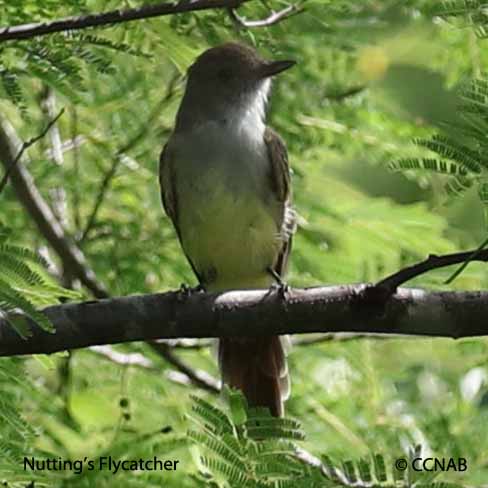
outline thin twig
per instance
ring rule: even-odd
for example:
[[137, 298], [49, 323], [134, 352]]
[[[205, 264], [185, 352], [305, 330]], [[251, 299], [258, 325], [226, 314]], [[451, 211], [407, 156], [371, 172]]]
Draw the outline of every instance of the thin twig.
[[[78, 134], [78, 114], [76, 106], [74, 104], [71, 109], [71, 122], [70, 126], [71, 132], [71, 138], [73, 151], [72, 155], [73, 163], [73, 169], [75, 181], [79, 181], [80, 173], [79, 145], [86, 140], [84, 137]], [[80, 215], [81, 203], [80, 190], [79, 185], [75, 185], [72, 189], [72, 204], [74, 225], [77, 233], [81, 232], [81, 213]]]
[[[171, 348], [164, 344], [151, 343], [149, 344], [156, 353], [167, 362], [173, 366], [176, 367], [177, 371], [169, 371], [167, 375], [169, 380], [180, 384], [192, 384], [207, 391], [214, 393], [218, 393], [220, 389], [219, 381], [204, 371], [200, 370], [195, 370], [189, 366], [179, 358], [172, 353]], [[122, 353], [107, 345], [91, 346], [90, 351], [96, 353], [117, 364], [125, 366], [131, 365], [154, 371], [161, 371], [150, 359], [139, 353]]]
[[0, 195], [5, 187], [7, 183], [9, 177], [11, 173], [15, 167], [25, 151], [31, 146], [43, 138], [62, 115], [65, 109], [63, 107], [58, 114], [49, 122], [40, 134], [32, 138], [27, 141], [23, 142], [21, 147], [14, 159], [10, 163], [6, 170], [4, 175], [0, 183]]
[[205, 348], [211, 347], [211, 343], [212, 342], [198, 339], [171, 339], [167, 340], [161, 340], [162, 343], [166, 344], [173, 349], [196, 350], [207, 349]]
[[[57, 166], [62, 166], [64, 162], [61, 137], [59, 129], [56, 125], [52, 125], [52, 129], [49, 133], [51, 145], [51, 150], [52, 158]], [[46, 85], [43, 90], [41, 104], [41, 108], [49, 121], [55, 117], [56, 109], [56, 97], [52, 88]]]
[[303, 346], [317, 345], [326, 342], [347, 342], [356, 340], [369, 339], [379, 340], [400, 338], [405, 339], [405, 336], [396, 336], [393, 334], [386, 335], [382, 334], [373, 334], [375, 333], [368, 334], [346, 333], [326, 333], [315, 337], [299, 339], [293, 341], [291, 345], [300, 347]]
[[[139, 353], [123, 353], [115, 350], [110, 346], [104, 344], [99, 346], [93, 346], [89, 348], [90, 351], [108, 360], [117, 365], [126, 366], [135, 366], [153, 372], [160, 374], [161, 370], [152, 360]], [[195, 377], [208, 379], [208, 375], [202, 371], [192, 372], [192, 378], [179, 369], [166, 371], [166, 376], [169, 381], [182, 385], [191, 385], [201, 387], [201, 384], [196, 384], [194, 380]], [[218, 385], [217, 380], [212, 379], [208, 385], [206, 382], [202, 388], [208, 391], [208, 386]], [[167, 361], [167, 355], [163, 356], [160, 351], [156, 351], [162, 358]], [[179, 365], [183, 364], [178, 359]]]
[[1, 28], [0, 33], [0, 42], [4, 41], [25, 39], [57, 32], [80, 30], [91, 27], [111, 25], [137, 20], [186, 12], [214, 9], [230, 8], [234, 9], [251, 0], [181, 0], [177, 2], [169, 2], [165, 1], [157, 4], [145, 5], [141, 7], [128, 9], [119, 9], [108, 12], [71, 17], [50, 22], [33, 23]]
[[[62, 141], [60, 149], [63, 154], [67, 152], [72, 150], [75, 152], [80, 147], [84, 144], [88, 142], [88, 139], [82, 135], [77, 135], [79, 136]], [[54, 154], [52, 148], [47, 148], [44, 152], [46, 158], [50, 159], [54, 159]]]
[[158, 342], [151, 342], [149, 344], [155, 352], [156, 352], [168, 362], [189, 378], [194, 385], [213, 393], [220, 393], [220, 382], [217, 380], [207, 373], [203, 371], [195, 370], [189, 366], [172, 352], [171, 348], [166, 344]]
[[464, 270], [469, 264], [472, 261], [476, 259], [476, 258], [479, 254], [488, 244], [488, 238], [483, 241], [483, 242], [467, 260], [445, 281], [445, 284], [449, 284], [453, 282]]
[[[66, 189], [61, 185], [49, 189], [49, 193], [51, 197], [53, 211], [56, 217], [62, 226], [67, 227], [68, 223], [68, 207]], [[61, 173], [63, 173], [64, 158], [62, 148], [62, 142], [59, 127], [55, 124], [48, 133], [51, 144], [51, 151], [54, 163], [58, 166]], [[55, 115], [56, 111], [56, 97], [54, 91], [49, 86], [45, 86], [42, 95], [41, 108], [48, 120], [52, 119]]]
[[372, 486], [368, 487], [351, 482], [343, 471], [338, 468], [326, 466], [321, 460], [302, 448], [297, 448], [295, 452], [295, 457], [303, 463], [309, 466], [320, 470], [320, 472], [326, 479], [341, 483], [341, 486], [360, 488], [372, 488]]
[[301, 5], [293, 4], [277, 12], [273, 12], [267, 17], [263, 19], [253, 20], [248, 20], [238, 15], [236, 9], [233, 7], [229, 7], [228, 10], [229, 15], [234, 23], [241, 28], [250, 28], [267, 27], [278, 23], [292, 16], [299, 14], [305, 10]]
[[388, 295], [394, 293], [399, 286], [408, 281], [429, 271], [445, 267], [452, 265], [466, 262], [468, 260], [473, 261], [488, 262], [488, 250], [481, 250], [477, 249], [469, 251], [438, 256], [439, 255], [430, 255], [424, 261], [402, 269], [376, 283], [374, 289], [380, 290]]
[[[109, 294], [101, 284], [97, 281], [95, 273], [90, 269], [81, 250], [73, 243], [66, 238], [63, 227], [54, 216], [48, 204], [43, 200], [27, 170], [20, 164], [15, 168], [17, 173], [21, 170], [21, 175], [16, 175], [15, 186], [19, 199], [38, 226], [41, 233], [52, 246], [58, 255], [63, 265], [64, 273], [69, 272], [73, 278], [77, 278], [98, 298], [108, 298]], [[218, 391], [219, 382], [203, 371], [195, 371], [174, 355], [167, 346], [163, 345], [158, 351], [164, 358], [179, 370], [178, 383], [186, 378], [194, 384], [212, 392]], [[9, 165], [8, 156], [13, 160], [11, 147], [16, 147], [13, 129], [5, 131], [6, 127], [0, 126], [0, 154], [5, 155], [4, 164]], [[62, 112], [49, 124], [51, 125], [57, 121]], [[174, 382], [176, 371], [170, 378]], [[1, 330], [0, 330], [0, 337], [4, 338]], [[128, 144], [123, 149], [127, 150]], [[2, 324], [0, 319], [0, 329]]]
[[[382, 334], [332, 333], [325, 333], [327, 334], [314, 335], [311, 337], [292, 339], [292, 345], [298, 347], [314, 345], [320, 344], [326, 342], [346, 342], [354, 340], [369, 338], [370, 339], [380, 340], [388, 338], [395, 338], [394, 334], [386, 336]], [[197, 339], [182, 338], [184, 339], [164, 339], [157, 341], [165, 344], [174, 350], [180, 349], [183, 350], [200, 350], [212, 347], [212, 341]], [[403, 336], [397, 336], [399, 337], [406, 338]]]
[[78, 241], [79, 244], [83, 243], [86, 239], [93, 228], [95, 224], [98, 214], [100, 208], [105, 198], [106, 193], [111, 182], [116, 173], [122, 159], [119, 154], [116, 154], [113, 159], [111, 165], [109, 169], [105, 174], [100, 185], [93, 207], [82, 234]]
[[152, 126], [154, 121], [160, 114], [161, 110], [172, 98], [178, 87], [178, 82], [183, 79], [178, 73], [170, 80], [164, 96], [151, 113], [146, 121], [135, 135], [122, 147], [118, 150], [113, 158], [111, 166], [104, 176], [101, 183], [92, 209], [87, 220], [87, 222], [79, 240], [80, 244], [85, 241], [95, 226], [100, 209], [105, 199], [109, 187], [123, 159], [124, 154], [135, 147], [143, 138], [147, 133], [147, 129]]
[[[56, 218], [51, 208], [36, 187], [34, 180], [22, 161], [19, 160], [13, 167], [10, 178], [18, 199], [37, 226], [41, 234], [48, 242], [62, 261], [64, 270], [67, 270], [98, 298], [107, 298], [108, 294], [103, 284], [98, 281], [93, 271], [89, 266], [83, 253], [72, 241]], [[0, 161], [6, 168], [11, 167], [21, 143], [13, 127], [5, 118], [0, 117]]]
[[343, 91], [334, 93], [333, 92], [325, 94], [325, 98], [329, 100], [338, 102], [343, 100], [354, 96], [364, 91], [367, 87], [363, 85], [357, 85], [359, 86], [354, 86]]
[[128, 366], [128, 365], [135, 366], [150, 370], [159, 371], [151, 360], [139, 353], [127, 353], [125, 354], [115, 350], [111, 346], [105, 345], [91, 346], [89, 350], [108, 359], [112, 362], [119, 365]]

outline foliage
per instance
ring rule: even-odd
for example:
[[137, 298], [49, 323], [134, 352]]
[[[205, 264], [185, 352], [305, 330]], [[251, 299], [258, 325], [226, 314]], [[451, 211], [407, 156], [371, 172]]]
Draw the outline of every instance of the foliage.
[[[0, 404], [1, 433], [0, 444], [0, 473], [10, 473], [9, 480], [13, 486], [21, 486], [14, 484], [16, 479], [21, 480], [21, 460], [26, 456], [39, 454], [34, 445], [36, 430], [26, 419], [24, 415], [18, 410], [18, 402], [19, 394], [35, 396], [35, 392], [29, 382], [21, 378], [22, 372], [22, 362], [14, 359], [8, 359], [0, 362], [0, 384], [2, 391], [2, 398]], [[43, 478], [35, 476], [36, 479]]]
[[[293, 487], [338, 487], [427, 488], [441, 488], [442, 484], [432, 482], [435, 475], [423, 473], [419, 474], [412, 470], [399, 471], [391, 468], [394, 464], [382, 454], [375, 454], [357, 461], [346, 460], [339, 464], [333, 463], [329, 457], [323, 455], [323, 462], [307, 453], [297, 445], [296, 441], [304, 440], [305, 436], [299, 423], [288, 418], [273, 418], [267, 410], [248, 408], [243, 397], [238, 392], [231, 392], [234, 415], [233, 420], [222, 410], [197, 397], [193, 398], [193, 420], [200, 429], [188, 431], [188, 435], [199, 446], [201, 467], [198, 478], [203, 486], [234, 487], [274, 487], [278, 488]], [[422, 455], [420, 448], [411, 450], [408, 462]], [[450, 488], [461, 488], [451, 483]]]
[[[286, 140], [293, 172], [294, 203], [300, 218], [287, 280], [292, 286], [373, 281], [428, 255], [475, 248], [485, 239], [487, 82], [488, 52], [485, 48], [485, 2], [418, 0], [306, 0], [306, 11], [262, 30], [236, 28], [226, 11], [209, 11], [142, 20], [113, 26], [0, 44], [0, 109], [24, 141], [31, 138], [47, 125], [49, 104], [67, 109], [52, 132], [27, 150], [33, 182], [62, 224], [67, 237], [81, 249], [97, 277], [113, 295], [161, 291], [196, 282], [167, 219], [163, 217], [157, 180], [157, 160], [170, 132], [183, 87], [182, 76], [193, 59], [207, 47], [233, 38], [255, 45], [266, 57], [297, 59], [298, 65], [276, 79], [270, 101], [269, 122]], [[488, 478], [485, 454], [488, 448], [488, 347], [483, 338], [459, 341], [416, 339], [322, 341], [295, 347], [288, 357], [293, 386], [286, 414], [301, 422], [267, 420], [266, 440], [252, 438], [251, 413], [234, 404], [229, 414], [210, 393], [193, 402], [188, 396], [197, 387], [144, 343], [116, 346], [117, 354], [143, 354], [147, 361], [133, 365], [120, 364], [115, 357], [91, 349], [45, 358], [1, 359], [0, 478], [16, 488], [35, 481], [37, 486], [129, 487], [225, 485], [238, 480], [297, 487], [295, 473], [306, 486], [344, 486], [323, 477], [320, 469], [296, 461], [296, 445], [353, 479], [350, 467], [366, 482], [378, 474], [371, 453], [382, 455], [387, 483], [393, 484], [393, 459], [419, 443], [428, 455], [468, 459], [468, 471], [440, 473], [435, 480], [417, 479], [417, 486], [483, 486]], [[0, 220], [9, 227], [9, 241], [0, 242], [0, 293], [9, 293], [0, 308], [19, 307], [34, 318], [33, 307], [73, 298], [47, 275], [37, 257], [40, 251], [58, 271], [62, 284], [90, 297], [46, 244], [9, 183], [0, 196]], [[175, 472], [126, 472], [121, 477], [99, 469], [82, 473], [25, 471], [20, 461], [22, 455], [96, 460], [108, 453], [123, 459], [158, 456], [181, 460]], [[122, 8], [117, 0], [0, 1], [0, 24], [5, 26]], [[415, 279], [411, 286], [474, 290], [487, 288], [486, 267], [472, 262], [453, 284], [444, 284], [452, 269], [440, 270]], [[172, 351], [193, 368], [217, 376], [217, 368], [208, 347], [176, 348]], [[283, 7], [283, 1], [254, 1], [239, 8], [239, 15], [255, 20]], [[140, 6], [149, 2], [131, 0], [122, 6]], [[197, 424], [188, 425], [187, 411]], [[394, 164], [403, 171], [387, 171]]]
[[76, 298], [80, 295], [65, 289], [52, 283], [48, 283], [37, 267], [45, 265], [45, 261], [38, 255], [26, 248], [13, 245], [7, 243], [8, 232], [6, 227], [0, 226], [0, 317], [5, 316], [18, 333], [24, 336], [29, 333], [27, 325], [23, 323], [21, 316], [7, 315], [9, 312], [13, 312], [18, 309], [44, 329], [53, 332], [53, 327], [46, 315], [38, 311], [38, 307], [44, 304], [51, 303], [61, 298]]
[[406, 170], [424, 170], [450, 176], [447, 188], [450, 194], [459, 195], [473, 187], [477, 190], [480, 200], [485, 206], [488, 202], [488, 184], [487, 173], [488, 169], [486, 132], [488, 119], [488, 82], [483, 79], [472, 80], [469, 86], [462, 90], [460, 96], [462, 103], [459, 107], [459, 115], [457, 119], [445, 123], [443, 132], [436, 134], [430, 139], [416, 139], [416, 144], [438, 155], [440, 159], [426, 158], [409, 158], [393, 163], [394, 168]]

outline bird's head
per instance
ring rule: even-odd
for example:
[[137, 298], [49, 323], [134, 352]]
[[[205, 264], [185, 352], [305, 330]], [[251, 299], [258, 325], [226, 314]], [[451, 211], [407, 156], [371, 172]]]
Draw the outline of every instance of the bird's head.
[[289, 60], [281, 60], [271, 61], [264, 59], [254, 48], [235, 42], [230, 42], [219, 46], [208, 49], [198, 57], [188, 70], [188, 78], [185, 96], [184, 105], [192, 107], [193, 111], [200, 109], [208, 113], [224, 112], [255, 104], [261, 104], [263, 111], [270, 85], [270, 78], [293, 66], [296, 62]]
[[256, 50], [251, 47], [235, 42], [230, 42], [219, 46], [209, 49], [199, 56], [189, 69], [188, 74], [188, 85], [189, 89], [195, 88], [199, 91], [216, 96], [238, 96], [258, 89], [271, 77], [293, 66], [296, 62], [288, 60], [270, 61], [263, 59]]

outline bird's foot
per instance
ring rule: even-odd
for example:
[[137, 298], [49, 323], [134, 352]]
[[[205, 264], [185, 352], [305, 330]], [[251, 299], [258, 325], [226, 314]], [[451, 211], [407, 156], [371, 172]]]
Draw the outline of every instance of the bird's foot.
[[178, 292], [178, 299], [179, 301], [183, 301], [187, 299], [192, 295], [196, 293], [204, 292], [205, 290], [204, 286], [200, 284], [194, 287], [189, 287], [186, 283], [182, 283]]
[[289, 285], [286, 282], [282, 280], [281, 276], [273, 269], [268, 267], [267, 271], [272, 275], [276, 282], [271, 285], [271, 289], [276, 290], [281, 299], [286, 299], [288, 293], [290, 289]]

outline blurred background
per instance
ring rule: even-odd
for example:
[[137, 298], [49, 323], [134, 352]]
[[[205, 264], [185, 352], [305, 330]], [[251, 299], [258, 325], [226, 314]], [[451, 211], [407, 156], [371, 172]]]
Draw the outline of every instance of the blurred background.
[[[111, 296], [158, 292], [196, 284], [170, 223], [162, 211], [157, 176], [159, 154], [170, 133], [183, 90], [185, 70], [202, 50], [233, 38], [253, 45], [266, 57], [297, 59], [297, 66], [275, 80], [267, 119], [286, 141], [290, 158], [295, 206], [300, 218], [287, 281], [293, 287], [375, 281], [430, 254], [477, 248], [486, 238], [485, 205], [488, 195], [484, 180], [487, 168], [488, 89], [482, 78], [488, 65], [486, 2], [305, 0], [304, 11], [267, 27], [249, 28], [237, 24], [225, 10], [181, 14], [0, 44], [0, 105], [2, 138], [12, 143], [37, 136], [64, 106], [64, 112], [47, 135], [28, 148], [19, 164], [30, 176], [27, 183], [48, 205], [65, 238], [85, 254], [86, 263]], [[208, 341], [166, 342], [157, 350], [138, 343], [45, 356], [1, 359], [0, 477], [17, 487], [27, 479], [48, 486], [56, 481], [65, 486], [163, 486], [201, 486], [189, 474], [198, 471], [198, 448], [186, 440], [191, 393], [226, 407], [214, 389], [219, 375]], [[308, 451], [335, 459], [358, 458], [372, 452], [399, 453], [415, 443], [439, 457], [466, 457], [469, 470], [438, 477], [479, 486], [488, 479], [488, 346], [485, 339], [387, 339], [328, 337], [296, 337], [289, 359], [293, 387], [286, 413], [302, 422]], [[48, 266], [45, 282], [73, 290], [60, 300], [98, 297], [95, 287], [87, 287], [48, 242], [20, 191], [9, 182], [0, 196], [0, 222], [8, 243], [40, 253]], [[17, 458], [30, 452], [72, 459], [118, 453], [119, 457], [167, 456], [181, 460], [178, 471], [170, 473], [126, 473], [123, 480], [100, 470], [70, 477], [65, 473], [24, 473]], [[0, 2], [0, 25], [5, 26], [150, 4], [142, 1], [64, 0]], [[472, 262], [454, 282], [445, 284], [455, 267], [425, 274], [407, 285], [433, 289], [477, 290], [486, 288], [488, 275], [485, 265]], [[243, 19], [260, 19], [290, 4], [277, 0], [249, 2], [238, 10]], [[55, 303], [61, 292], [32, 290], [20, 284], [16, 288], [37, 306]], [[1, 163], [9, 165], [4, 149]]]

